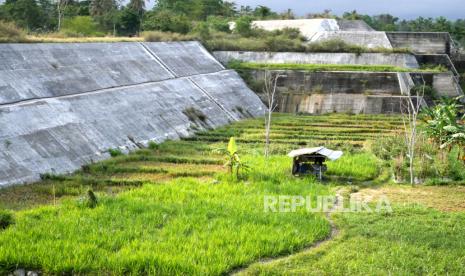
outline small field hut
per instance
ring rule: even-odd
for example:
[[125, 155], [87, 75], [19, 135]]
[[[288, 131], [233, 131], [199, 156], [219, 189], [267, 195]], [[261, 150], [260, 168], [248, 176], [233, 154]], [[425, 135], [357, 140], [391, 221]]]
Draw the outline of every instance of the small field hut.
[[343, 151], [335, 151], [328, 149], [324, 147], [317, 147], [313, 148], [304, 148], [292, 151], [287, 155], [293, 159], [292, 174], [296, 176], [307, 175], [314, 174], [318, 179], [322, 180], [323, 173], [327, 171], [327, 167], [325, 164], [326, 160], [328, 159], [332, 161], [339, 159], [343, 155]]

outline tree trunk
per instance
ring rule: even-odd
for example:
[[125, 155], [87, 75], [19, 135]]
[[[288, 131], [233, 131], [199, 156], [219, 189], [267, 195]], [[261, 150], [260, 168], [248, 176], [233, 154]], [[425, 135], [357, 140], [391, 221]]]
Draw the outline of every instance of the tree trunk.
[[272, 111], [270, 110], [268, 110], [268, 117], [269, 118], [265, 119], [266, 126], [265, 135], [265, 157], [268, 157], [269, 155], [270, 137], [270, 132], [272, 115]]

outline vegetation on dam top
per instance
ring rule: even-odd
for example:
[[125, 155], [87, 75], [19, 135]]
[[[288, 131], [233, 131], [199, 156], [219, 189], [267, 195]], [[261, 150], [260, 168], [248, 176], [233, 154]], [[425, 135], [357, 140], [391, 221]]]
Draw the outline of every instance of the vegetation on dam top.
[[295, 64], [285, 63], [279, 64], [246, 62], [236, 61], [232, 61], [228, 63], [228, 67], [232, 69], [241, 70], [299, 70], [312, 72], [327, 71], [355, 71], [378, 72], [414, 72], [433, 73], [448, 72], [447, 68], [441, 65], [430, 68], [424, 68], [420, 69], [400, 67], [388, 65], [365, 65], [343, 64]]

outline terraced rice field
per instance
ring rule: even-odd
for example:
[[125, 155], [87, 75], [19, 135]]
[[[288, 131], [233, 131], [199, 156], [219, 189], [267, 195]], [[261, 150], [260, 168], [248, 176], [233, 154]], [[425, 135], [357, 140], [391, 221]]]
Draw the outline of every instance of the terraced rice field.
[[[253, 119], [240, 122], [214, 130], [197, 132], [195, 136], [179, 141], [168, 141], [162, 144], [158, 145], [156, 149], [143, 149], [125, 156], [120, 156], [95, 164], [86, 167], [80, 172], [67, 176], [52, 176], [40, 183], [32, 185], [8, 188], [8, 192], [0, 194], [0, 207], [16, 209], [28, 208], [32, 205], [51, 203], [53, 192], [59, 197], [79, 194], [90, 185], [97, 190], [106, 191], [108, 187], [119, 190], [149, 182], [169, 181], [181, 177], [201, 177], [205, 179], [214, 179], [216, 174], [226, 172], [223, 166], [224, 158], [214, 150], [225, 147], [230, 137], [236, 137], [242, 153], [251, 158], [262, 155], [264, 146], [264, 124], [263, 119]], [[400, 129], [400, 118], [395, 116], [375, 115], [371, 116], [336, 114], [321, 116], [298, 116], [282, 114], [275, 114], [271, 134], [271, 148], [273, 154], [284, 158], [284, 162], [289, 162], [284, 155], [291, 150], [300, 147], [324, 146], [356, 154], [377, 137], [396, 134]], [[15, 200], [9, 200], [13, 193]], [[51, 184], [56, 184], [54, 191]], [[345, 163], [343, 158], [340, 163]]]
[[[240, 122], [214, 130], [199, 132], [194, 136], [178, 141], [171, 141], [83, 167], [81, 171], [65, 176], [45, 175], [42, 182], [31, 185], [13, 187], [0, 191], [0, 208], [13, 210], [17, 222], [0, 233], [0, 273], [8, 273], [19, 267], [38, 271], [48, 274], [76, 273], [113, 274], [159, 274], [220, 275], [248, 266], [259, 259], [294, 254], [329, 235], [330, 225], [323, 213], [309, 213], [303, 210], [289, 213], [270, 213], [263, 210], [263, 196], [278, 195], [308, 195], [313, 199], [319, 195], [331, 195], [338, 185], [370, 183], [383, 174], [380, 162], [368, 150], [370, 143], [378, 137], [396, 134], [400, 129], [399, 117], [337, 114], [318, 116], [298, 116], [278, 114], [274, 117], [272, 132], [272, 156], [268, 159], [263, 158], [263, 119], [255, 119]], [[397, 228], [411, 215], [425, 214], [423, 209], [412, 212], [405, 206], [398, 215], [384, 221], [381, 215], [358, 214], [336, 217], [338, 224], [348, 236], [348, 248], [356, 249], [358, 244], [364, 244], [379, 256], [389, 251], [389, 238], [398, 239], [408, 235]], [[363, 260], [352, 254], [352, 263], [358, 267], [347, 267], [349, 260], [328, 265], [345, 254], [343, 242], [322, 259], [315, 255], [299, 255], [287, 266], [282, 264], [254, 265], [244, 272], [254, 274], [311, 273], [312, 263], [321, 274], [371, 273], [362, 265]], [[300, 147], [321, 146], [344, 150], [344, 157], [337, 161], [329, 163], [328, 178], [323, 184], [311, 178], [295, 178], [290, 175], [291, 160], [285, 155], [288, 151]], [[225, 148], [230, 136], [236, 137], [242, 159], [252, 168], [238, 181], [232, 179], [223, 166], [224, 158], [216, 149]], [[398, 270], [398, 258], [386, 258], [373, 272], [379, 274], [391, 271], [414, 273], [427, 271], [408, 267]], [[97, 193], [98, 206], [90, 209], [82, 202], [89, 187]], [[386, 227], [385, 223], [391, 223], [397, 235], [386, 237], [379, 233], [375, 240], [369, 239], [381, 228]], [[444, 223], [460, 218], [445, 215], [438, 223], [440, 229], [449, 227]], [[382, 251], [377, 251], [372, 242], [383, 242]], [[458, 228], [453, 228], [449, 238], [457, 238]], [[363, 228], [360, 223], [372, 220], [370, 228]], [[458, 257], [462, 246], [449, 256]], [[410, 247], [413, 253], [423, 253], [415, 247]], [[436, 266], [432, 272], [446, 272]], [[451, 272], [462, 271], [456, 264]], [[433, 250], [426, 252], [434, 257], [437, 252]], [[441, 264], [445, 260], [435, 257]], [[418, 231], [426, 230], [419, 226]], [[411, 261], [412, 266], [419, 263]]]

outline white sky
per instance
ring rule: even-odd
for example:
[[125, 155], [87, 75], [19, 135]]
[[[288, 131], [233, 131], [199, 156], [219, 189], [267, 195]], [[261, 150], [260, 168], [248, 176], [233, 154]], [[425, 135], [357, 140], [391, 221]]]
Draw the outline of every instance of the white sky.
[[307, 13], [314, 13], [321, 12], [325, 9], [331, 9], [335, 14], [340, 15], [346, 11], [356, 10], [360, 13], [374, 15], [385, 13], [389, 13], [398, 17], [408, 19], [415, 18], [419, 16], [428, 17], [433, 17], [444, 16], [450, 19], [465, 18], [465, 0], [374, 0], [232, 0], [239, 5], [248, 5], [252, 6], [263, 5], [270, 7], [275, 11], [280, 12], [290, 8], [298, 15], [304, 15]]

